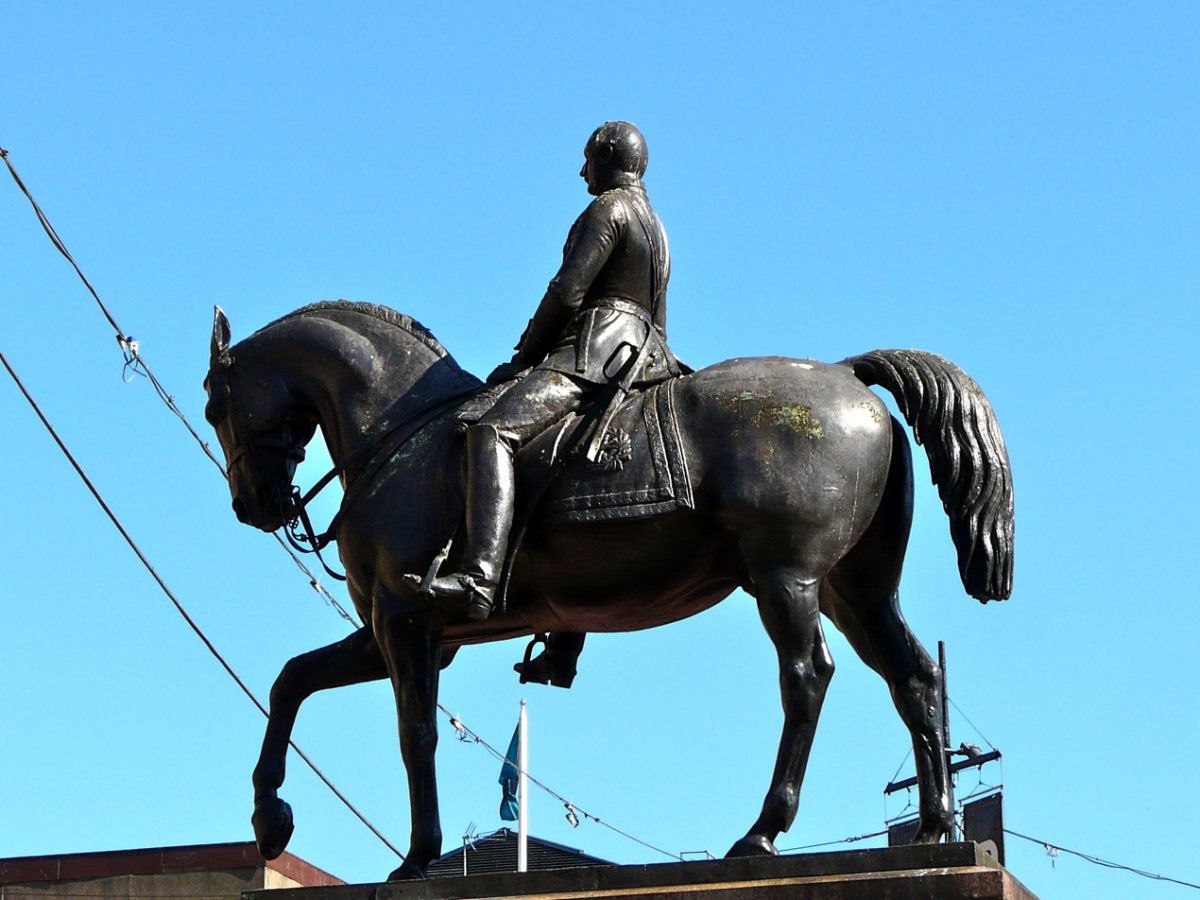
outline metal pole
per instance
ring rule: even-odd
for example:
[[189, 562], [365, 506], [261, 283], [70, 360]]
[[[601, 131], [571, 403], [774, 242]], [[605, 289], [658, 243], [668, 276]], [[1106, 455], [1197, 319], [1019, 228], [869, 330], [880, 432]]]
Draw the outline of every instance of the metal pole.
[[954, 818], [955, 804], [953, 776], [950, 771], [952, 763], [952, 747], [950, 733], [949, 703], [948, 698], [945, 642], [938, 640], [938, 662], [941, 673], [941, 705], [944, 743], [943, 752], [947, 769], [947, 791], [953, 824], [951, 828], [951, 834], [947, 837], [951, 841], [956, 841], [960, 839], [956, 818]]
[[527, 780], [528, 752], [528, 729], [526, 709], [526, 701], [522, 698], [519, 721], [518, 761], [518, 804], [519, 808], [518, 825], [517, 872], [522, 873], [527, 872], [528, 800]]

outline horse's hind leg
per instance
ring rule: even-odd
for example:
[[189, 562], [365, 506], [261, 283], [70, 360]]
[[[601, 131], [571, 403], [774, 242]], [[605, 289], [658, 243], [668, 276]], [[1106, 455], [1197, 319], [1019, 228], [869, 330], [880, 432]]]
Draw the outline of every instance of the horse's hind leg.
[[761, 618], [777, 650], [784, 721], [781, 739], [771, 785], [758, 818], [747, 834], [733, 845], [727, 856], [777, 854], [774, 842], [779, 833], [789, 828], [797, 812], [799, 795], [819, 715], [834, 666], [821, 628], [817, 580], [793, 568], [776, 568], [754, 577], [756, 597]]
[[270, 710], [260, 755], [253, 774], [255, 805], [252, 821], [260, 854], [271, 860], [282, 853], [291, 837], [293, 826], [290, 806], [278, 797], [278, 790], [284, 782], [287, 750], [295, 720], [302, 702], [317, 691], [385, 678], [387, 672], [371, 631], [363, 627], [341, 641], [293, 658], [284, 665], [270, 692]]
[[863, 607], [856, 598], [838, 601], [854, 607], [852, 611], [842, 611], [832, 616], [860, 657], [882, 675], [887, 683], [895, 706], [912, 737], [919, 792], [919, 827], [914, 843], [934, 843], [951, 832], [953, 816], [950, 806], [949, 772], [945, 748], [945, 732], [941, 702], [941, 671], [908, 627], [899, 609], [897, 595], [893, 595], [888, 601]]
[[918, 782], [920, 822], [916, 842], [935, 842], [951, 832], [953, 823], [941, 699], [942, 673], [910, 630], [899, 608], [898, 586], [911, 520], [911, 459], [907, 439], [898, 434], [887, 486], [874, 520], [863, 537], [830, 574], [822, 592], [822, 609], [845, 635], [860, 657], [886, 680], [895, 706], [912, 737]]

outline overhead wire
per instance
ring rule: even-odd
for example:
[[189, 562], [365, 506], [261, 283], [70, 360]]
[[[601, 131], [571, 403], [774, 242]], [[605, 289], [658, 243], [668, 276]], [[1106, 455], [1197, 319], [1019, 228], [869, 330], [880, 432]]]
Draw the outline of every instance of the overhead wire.
[[[584, 809], [533, 776], [525, 769], [524, 774], [530, 782], [563, 804], [569, 810], [651, 850], [677, 861], [684, 861], [682, 856], [663, 849], [639, 838], [617, 827]], [[440, 702], [437, 708], [445, 715], [464, 741], [469, 737], [473, 743], [480, 745], [496, 759], [521, 771], [517, 761], [508, 759], [505, 753], [498, 750], [454, 715]]]
[[[211, 654], [262, 714], [269, 719], [269, 711], [246, 684], [203, 631], [144, 554], [50, 422], [5, 356], [0, 351], [0, 362], [63, 454], [122, 537], [189, 627], [202, 642]], [[382, 842], [400, 858], [405, 857], [350, 801], [293, 740], [289, 739], [289, 744], [314, 773], [357, 818]]]
[[[7, 150], [0, 148], [0, 155], [15, 183], [32, 207], [41, 226], [53, 245], [72, 267], [98, 306], [102, 314], [114, 331], [125, 361], [123, 372], [132, 372], [147, 379], [162, 402], [184, 426], [203, 452], [217, 468], [225, 480], [229, 477], [224, 465], [214, 453], [209, 443], [203, 439], [177, 404], [175, 397], [167, 391], [141, 354], [139, 342], [124, 330], [76, 261], [12, 163]], [[307, 578], [311, 587], [348, 623], [355, 625], [353, 618], [290, 547], [286, 543], [283, 537], [276, 532], [271, 535]]]
[[1200, 884], [1182, 880], [1104, 859], [1100, 857], [1071, 849], [1005, 828], [1005, 833], [1039, 845], [1049, 853], [1056, 855], [1060, 853], [1067, 853], [1099, 866], [1110, 869], [1126, 871], [1144, 878], [1171, 883], [1200, 891]]
[[780, 853], [790, 853], [822, 847], [853, 843], [887, 834], [889, 829], [885, 829], [865, 834], [843, 838], [839, 840], [835, 840], [816, 843], [780, 850]]
[[[1006, 828], [1005, 833], [1038, 845], [1054, 857], [1064, 852], [1101, 867], [1128, 872], [1147, 879], [1166, 882], [1200, 891], [1200, 884], [1175, 878], [1102, 858], [1098, 856], [1071, 849]], [[887, 834], [887, 829], [875, 832], [836, 840], [805, 845], [779, 851], [783, 853], [789, 853], [829, 846], [852, 843]]]
[[990, 741], [958, 705], [954, 701], [951, 697], [947, 696], [948, 701], [953, 707], [971, 727], [984, 741], [990, 749], [995, 750], [997, 749], [994, 744]]

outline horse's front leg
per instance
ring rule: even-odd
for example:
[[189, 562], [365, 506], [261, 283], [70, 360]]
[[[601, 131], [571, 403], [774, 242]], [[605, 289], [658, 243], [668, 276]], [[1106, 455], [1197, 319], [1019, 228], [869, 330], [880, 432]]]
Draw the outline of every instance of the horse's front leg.
[[411, 819], [410, 847], [403, 864], [389, 875], [389, 880], [424, 878], [428, 864], [440, 856], [442, 843], [436, 779], [435, 756], [438, 736], [436, 719], [441, 652], [441, 630], [396, 601], [376, 598], [375, 630], [393, 686], [396, 701], [400, 748], [408, 779]]
[[252, 822], [259, 851], [266, 859], [274, 859], [282, 853], [291, 837], [293, 826], [291, 807], [276, 794], [285, 779], [287, 749], [298, 711], [303, 701], [317, 691], [380, 679], [387, 676], [387, 670], [370, 628], [361, 628], [341, 641], [293, 658], [284, 665], [270, 692], [270, 710], [260, 756], [253, 773], [254, 807]]

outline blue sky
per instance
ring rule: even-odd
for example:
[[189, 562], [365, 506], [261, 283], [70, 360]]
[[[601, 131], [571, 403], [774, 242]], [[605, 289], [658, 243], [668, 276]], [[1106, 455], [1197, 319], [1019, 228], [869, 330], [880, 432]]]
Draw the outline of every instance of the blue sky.
[[[677, 354], [698, 367], [732, 356], [777, 354], [833, 360], [878, 347], [919, 347], [946, 355], [972, 374], [992, 399], [1010, 448], [1018, 503], [1014, 598], [982, 608], [961, 591], [944, 517], [918, 454], [917, 514], [901, 596], [910, 623], [929, 648], [948, 642], [953, 700], [1002, 752], [1008, 827], [1054, 843], [1199, 883], [1191, 846], [1196, 798], [1186, 754], [1200, 741], [1195, 694], [1196, 448], [1198, 183], [1197, 12], [1192, 4], [750, 4], [710, 9], [681, 4], [458, 4], [451, 13], [396, 4], [76, 4], [22, 4], [5, 11], [0, 141], [126, 332], [198, 427], [213, 303], [228, 311], [237, 338], [303, 303], [336, 296], [386, 303], [426, 323], [466, 367], [482, 375], [507, 354], [555, 269], [566, 229], [588, 200], [577, 173], [587, 133], [609, 117], [637, 121], [650, 141], [649, 192], [672, 237], [669, 334]], [[2, 387], [4, 499], [0, 617], [0, 856], [248, 839], [249, 782], [263, 721], [181, 623], [11, 387]], [[495, 745], [506, 746], [522, 696], [530, 702], [532, 773], [583, 808], [663, 849], [723, 853], [754, 819], [770, 774], [780, 720], [773, 653], [748, 598], [738, 593], [709, 613], [659, 631], [592, 638], [571, 692], [516, 684], [521, 641], [464, 651], [442, 678], [442, 702]], [[263, 696], [286, 658], [341, 637], [347, 629], [267, 537], [237, 524], [218, 474], [141, 378], [125, 385], [113, 334], [12, 183], [0, 184], [0, 285], [6, 318], [1, 348], [155, 565], [243, 677]], [[795, 827], [778, 842], [784, 849], [874, 831], [905, 805], [880, 793], [907, 752], [907, 737], [880, 682], [829, 627], [837, 661]], [[364, 812], [403, 847], [409, 826], [390, 690], [375, 684], [316, 697], [302, 711], [296, 738]], [[284, 791], [298, 815], [291, 851], [351, 881], [381, 879], [396, 860], [295, 760]], [[1189, 896], [1192, 891], [1106, 870], [1011, 839], [1009, 867], [1041, 897]], [[444, 721], [439, 761], [447, 849], [469, 827], [498, 828], [498, 767], [481, 748], [456, 742]], [[666, 859], [589, 822], [572, 831], [555, 800], [534, 792], [534, 833], [622, 863]], [[953, 738], [984, 742], [957, 716]], [[323, 464], [316, 453], [302, 473], [311, 484]]]

